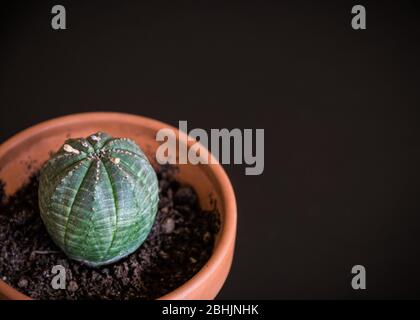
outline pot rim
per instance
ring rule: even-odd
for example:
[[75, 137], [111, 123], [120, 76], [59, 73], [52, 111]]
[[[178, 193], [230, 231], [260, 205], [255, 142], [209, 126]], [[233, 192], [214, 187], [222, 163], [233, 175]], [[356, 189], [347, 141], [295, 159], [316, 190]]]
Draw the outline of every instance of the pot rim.
[[[212, 161], [208, 168], [214, 175], [218, 182], [219, 180], [222, 197], [222, 204], [225, 214], [222, 220], [220, 233], [210, 258], [204, 266], [189, 280], [174, 290], [157, 299], [160, 300], [177, 300], [186, 298], [190, 292], [194, 291], [207, 281], [211, 274], [217, 272], [218, 266], [222, 264], [224, 260], [229, 254], [229, 250], [234, 244], [236, 236], [237, 214], [236, 200], [233, 188], [228, 176], [220, 163]], [[132, 114], [117, 112], [84, 112], [59, 117], [44, 121], [21, 131], [10, 138], [0, 145], [0, 158], [6, 154], [29, 137], [45, 130], [77, 122], [79, 123], [95, 121], [115, 119], [117, 118], [125, 122], [137, 123], [141, 122], [147, 127], [157, 130], [164, 128], [172, 129], [177, 133], [179, 138], [186, 139], [188, 135], [176, 128], [163, 122], [146, 117]], [[5, 282], [0, 277], [0, 294], [10, 299], [25, 300], [33, 300], [30, 297], [20, 292]], [[215, 159], [213, 155], [209, 152], [210, 158]], [[189, 141], [189, 145], [194, 141]]]

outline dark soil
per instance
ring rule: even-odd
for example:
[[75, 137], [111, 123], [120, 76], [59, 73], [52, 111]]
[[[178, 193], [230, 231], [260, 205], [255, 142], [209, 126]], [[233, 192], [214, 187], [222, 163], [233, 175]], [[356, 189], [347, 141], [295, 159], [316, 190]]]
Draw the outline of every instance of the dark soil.
[[[138, 250], [126, 258], [114, 264], [97, 268], [92, 268], [67, 258], [50, 239], [39, 215], [37, 194], [38, 186], [38, 173], [33, 174], [29, 182], [7, 200], [4, 194], [4, 185], [0, 181], [0, 257], [0, 278], [24, 293], [36, 299], [155, 299], [173, 290], [188, 280], [204, 266], [212, 252], [216, 235], [219, 229], [219, 216], [216, 211], [208, 212], [200, 209], [195, 191], [191, 187], [181, 186], [175, 179], [176, 167], [163, 167], [158, 170], [160, 190], [160, 201], [156, 221], [148, 238]], [[53, 289], [51, 283], [53, 276], [52, 269], [56, 264], [66, 267], [66, 289]]]

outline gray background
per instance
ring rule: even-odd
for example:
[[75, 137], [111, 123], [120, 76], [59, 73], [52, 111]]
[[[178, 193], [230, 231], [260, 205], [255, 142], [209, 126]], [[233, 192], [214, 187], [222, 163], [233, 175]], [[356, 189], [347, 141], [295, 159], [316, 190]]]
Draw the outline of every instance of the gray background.
[[[239, 214], [237, 250], [231, 274], [219, 298], [385, 298], [420, 297], [420, 262], [418, 245], [420, 237], [419, 111], [419, 20], [418, 9], [411, 2], [362, 1], [367, 10], [367, 30], [358, 32], [350, 29], [351, 7], [359, 2], [260, 1], [216, 2], [197, 1], [193, 4], [175, 1], [171, 3], [130, 1], [60, 1], [67, 9], [68, 31], [55, 31], [50, 28], [51, 8], [57, 2], [39, 1], [28, 3], [12, 1], [1, 6], [0, 95], [0, 143], [25, 128], [43, 120], [70, 113], [99, 110], [128, 112], [148, 116], [175, 125], [181, 120], [188, 120], [190, 128], [264, 128], [266, 135], [265, 171], [262, 176], [245, 176], [243, 166], [225, 166], [236, 190]], [[362, 263], [367, 269], [367, 291], [351, 290], [351, 266]]]

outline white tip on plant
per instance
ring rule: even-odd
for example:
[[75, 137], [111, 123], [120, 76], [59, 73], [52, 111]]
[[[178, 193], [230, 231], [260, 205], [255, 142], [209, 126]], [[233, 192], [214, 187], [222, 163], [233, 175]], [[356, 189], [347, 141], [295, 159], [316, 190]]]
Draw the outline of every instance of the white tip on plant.
[[65, 144], [63, 147], [63, 149], [67, 152], [76, 154], [80, 154], [80, 151], [74, 148], [70, 145], [69, 144]]
[[111, 161], [115, 164], [119, 164], [120, 162], [120, 158], [116, 157], [117, 158], [110, 158]]

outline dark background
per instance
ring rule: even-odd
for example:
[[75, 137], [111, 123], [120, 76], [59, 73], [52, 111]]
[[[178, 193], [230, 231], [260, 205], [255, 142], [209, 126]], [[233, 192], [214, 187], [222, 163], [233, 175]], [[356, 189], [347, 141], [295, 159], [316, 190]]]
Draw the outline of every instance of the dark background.
[[[244, 166], [225, 166], [237, 193], [239, 219], [236, 255], [230, 276], [219, 298], [420, 298], [420, 213], [419, 82], [420, 32], [418, 8], [411, 2], [357, 1], [286, 1], [196, 2], [84, 1], [11, 1], [0, 6], [0, 143], [25, 128], [43, 120], [66, 114], [96, 110], [130, 112], [158, 119], [176, 126], [179, 120], [188, 120], [190, 128], [265, 128], [265, 170], [262, 176], [244, 176]], [[67, 30], [55, 31], [50, 27], [51, 9], [54, 4], [63, 4], [67, 10]], [[354, 31], [351, 27], [351, 7], [357, 4], [365, 5], [367, 12], [367, 31]], [[351, 288], [351, 267], [357, 264], [365, 265], [367, 272], [367, 291], [356, 291]]]

